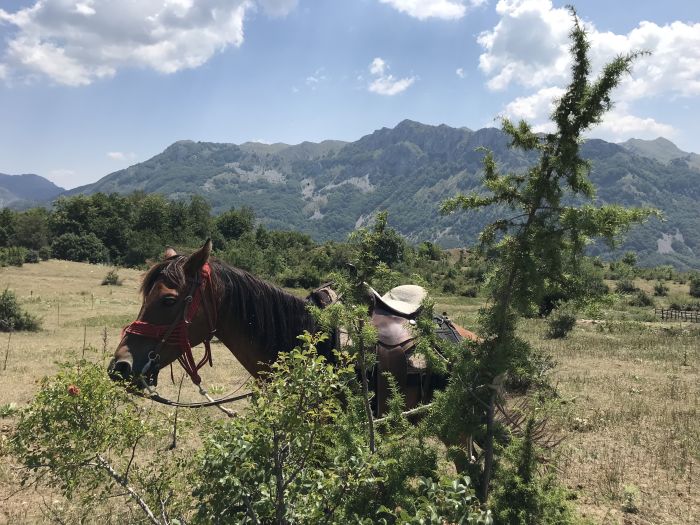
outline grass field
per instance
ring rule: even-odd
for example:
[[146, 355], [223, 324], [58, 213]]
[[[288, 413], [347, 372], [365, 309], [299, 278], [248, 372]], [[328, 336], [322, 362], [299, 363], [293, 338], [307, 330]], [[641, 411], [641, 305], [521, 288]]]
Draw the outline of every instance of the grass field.
[[[559, 478], [571, 489], [580, 512], [596, 523], [641, 524], [675, 524], [700, 523], [700, 325], [653, 322], [653, 308], [623, 307], [619, 302], [598, 313], [602, 320], [581, 320], [571, 336], [564, 340], [544, 340], [544, 322], [529, 319], [521, 324], [522, 334], [538, 348], [554, 357], [558, 364], [551, 377], [563, 400], [553, 416], [553, 428], [565, 438], [557, 450]], [[58, 261], [50, 261], [21, 268], [0, 268], [0, 285], [14, 290], [24, 307], [44, 320], [41, 332], [0, 334], [0, 439], [6, 439], [15, 424], [9, 405], [25, 406], [37, 391], [39, 378], [57, 372], [58, 363], [77, 360], [81, 357], [106, 365], [119, 338], [121, 327], [136, 316], [140, 302], [137, 290], [141, 273], [133, 270], [118, 270], [124, 286], [100, 286], [109, 267]], [[50, 523], [50, 505], [64, 505], [52, 495], [18, 490], [15, 466], [6, 458], [0, 458], [0, 523]], [[205, 382], [214, 393], [230, 392], [247, 379], [247, 375], [223, 345], [214, 344], [214, 369], [204, 369]], [[459, 297], [438, 297], [437, 311], [445, 311], [460, 324], [473, 328], [481, 301]], [[158, 390], [175, 398], [177, 394], [165, 370]], [[186, 415], [194, 426], [217, 412], [199, 413]], [[200, 400], [193, 387], [184, 387], [182, 399]], [[671, 297], [682, 297], [688, 287], [672, 286]], [[88, 522], [114, 522], [94, 514]], [[638, 285], [649, 290], [654, 284], [641, 281]], [[6, 371], [1, 368], [9, 348]], [[182, 371], [175, 369], [175, 377], [179, 380]]]

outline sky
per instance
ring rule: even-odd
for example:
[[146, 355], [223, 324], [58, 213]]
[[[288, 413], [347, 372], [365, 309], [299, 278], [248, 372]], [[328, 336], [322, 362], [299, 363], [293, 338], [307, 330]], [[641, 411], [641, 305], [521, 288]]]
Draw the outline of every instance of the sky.
[[[107, 174], [152, 157], [177, 140], [243, 143], [247, 141], [295, 143], [328, 139], [355, 140], [381, 127], [393, 127], [403, 119], [475, 129], [497, 125], [501, 116], [525, 120], [546, 131], [552, 103], [567, 84], [570, 62], [568, 52], [571, 17], [565, 7], [569, 0], [0, 0], [0, 173], [38, 173], [66, 189], [93, 182]], [[617, 142], [633, 137], [648, 139], [664, 136], [686, 151], [700, 152], [700, 0], [579, 0], [575, 6], [590, 36], [594, 72], [616, 55], [636, 50], [652, 51], [637, 60], [632, 72], [614, 92], [615, 108], [589, 135]]]

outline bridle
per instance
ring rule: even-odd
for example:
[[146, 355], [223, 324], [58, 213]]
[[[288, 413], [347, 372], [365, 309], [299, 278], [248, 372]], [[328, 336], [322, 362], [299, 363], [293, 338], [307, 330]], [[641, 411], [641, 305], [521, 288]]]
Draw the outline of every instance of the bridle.
[[[250, 397], [251, 393], [232, 395], [216, 400], [211, 398], [202, 386], [199, 371], [206, 363], [213, 367], [211, 342], [216, 332], [217, 317], [216, 304], [211, 282], [211, 266], [206, 262], [200, 271], [192, 281], [190, 288], [182, 303], [182, 309], [171, 324], [158, 324], [137, 320], [126, 326], [122, 333], [122, 338], [127, 334], [133, 334], [157, 340], [157, 345], [148, 353], [148, 360], [140, 374], [142, 384], [149, 393], [148, 398], [159, 403], [177, 407], [194, 408], [217, 406], [230, 416], [235, 414], [219, 406], [224, 403], [231, 402]], [[207, 398], [207, 402], [193, 403], [184, 403], [170, 400], [159, 395], [152, 387], [157, 384], [157, 377], [160, 370], [160, 351], [167, 342], [175, 343], [180, 349], [177, 360], [195, 385], [199, 388], [199, 393]], [[203, 341], [205, 349], [203, 357], [197, 362], [194, 357], [189, 337], [189, 326], [201, 307], [209, 325], [209, 331]], [[207, 289], [211, 307], [208, 307], [204, 296]]]
[[[155, 347], [148, 355], [148, 361], [141, 373], [152, 384], [156, 384], [161, 349], [166, 343], [171, 342], [178, 346], [180, 350], [177, 360], [196, 386], [200, 386], [201, 378], [198, 372], [207, 363], [213, 367], [211, 348], [211, 341], [216, 331], [216, 307], [211, 285], [211, 269], [209, 264], [205, 263], [201, 270], [196, 276], [192, 283], [188, 293], [182, 302], [182, 309], [171, 324], [158, 324], [137, 320], [125, 327], [122, 334], [132, 334], [154, 339], [158, 341]], [[201, 305], [209, 326], [209, 331], [203, 342], [205, 349], [204, 355], [199, 362], [195, 361], [189, 339], [189, 326], [197, 314]], [[208, 288], [210, 297], [212, 313], [210, 312], [204, 299], [204, 293]]]

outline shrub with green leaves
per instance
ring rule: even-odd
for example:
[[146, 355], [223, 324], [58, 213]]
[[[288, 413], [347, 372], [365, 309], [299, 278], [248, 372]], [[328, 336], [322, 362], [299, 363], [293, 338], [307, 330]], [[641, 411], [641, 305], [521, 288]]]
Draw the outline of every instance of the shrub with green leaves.
[[131, 508], [123, 509], [132, 517], [123, 516], [123, 520], [133, 519], [133, 509], [146, 516], [151, 523], [175, 523], [190, 506], [188, 491], [180, 488], [177, 498], [172, 498], [175, 482], [180, 474], [176, 457], [159, 453], [136, 459], [135, 453], [139, 445], [154, 444], [153, 440], [164, 435], [165, 427], [133, 400], [123, 386], [110, 381], [102, 367], [82, 360], [77, 366], [65, 365], [57, 375], [42, 380], [41, 389], [30, 405], [20, 412], [18, 424], [9, 441], [8, 452], [25, 467], [21, 470], [22, 484], [56, 489], [65, 496], [92, 508], [104, 501], [116, 497], [123, 497]]
[[107, 250], [101, 240], [93, 233], [79, 235], [72, 233], [65, 233], [54, 240], [51, 247], [53, 257], [60, 259], [79, 262], [101, 263], [107, 260], [108, 254]]
[[398, 507], [391, 509], [384, 507], [380, 509], [391, 516], [391, 520], [383, 518], [377, 523], [386, 524], [408, 525], [441, 524], [451, 523], [460, 524], [478, 524], [489, 525], [494, 522], [490, 511], [482, 511], [471, 487], [471, 481], [467, 476], [458, 479], [435, 481], [429, 478], [418, 478], [417, 483], [418, 497], [406, 507]]
[[369, 477], [369, 465], [366, 451], [359, 445], [353, 455], [332, 458], [328, 456], [336, 435], [334, 428], [341, 412], [339, 394], [345, 390], [345, 384], [355, 376], [346, 355], [339, 355], [341, 365], [337, 370], [316, 353], [315, 345], [318, 340], [307, 333], [304, 337], [305, 346], [280, 355], [272, 367], [267, 381], [254, 384], [250, 407], [245, 416], [221, 423], [206, 439], [198, 461], [196, 496], [199, 501], [198, 519], [204, 522], [229, 523], [265, 523], [314, 522], [323, 518], [326, 508], [337, 509], [343, 504], [343, 496]]
[[24, 260], [25, 263], [32, 264], [39, 263], [40, 259], [40, 257], [38, 251], [34, 250], [28, 250], [25, 255]]
[[654, 295], [657, 296], [661, 297], [663, 296], [667, 296], [669, 292], [669, 287], [664, 284], [663, 282], [659, 281], [654, 286]]
[[3, 266], [15, 266], [19, 267], [23, 266], [27, 252], [26, 248], [15, 246], [0, 249], [0, 264]]
[[494, 519], [497, 524], [520, 525], [546, 525], [573, 524], [579, 522], [568, 502], [568, 492], [557, 483], [555, 475], [551, 472], [539, 473], [537, 459], [538, 451], [533, 439], [534, 419], [530, 419], [526, 426], [524, 438], [513, 439], [508, 447], [504, 450], [503, 459], [497, 470], [494, 490], [492, 499]]
[[616, 284], [616, 292], [623, 294], [628, 294], [635, 293], [638, 289], [631, 280], [627, 279], [620, 279]]
[[122, 282], [120, 278], [116, 269], [112, 269], [107, 273], [103, 279], [101, 284], [104, 285], [117, 286], [121, 286]]
[[566, 337], [571, 332], [575, 326], [577, 321], [576, 314], [576, 310], [572, 304], [564, 303], [554, 309], [547, 319], [547, 338], [558, 339]]
[[693, 297], [700, 297], [700, 275], [695, 274], [690, 277], [689, 282], [689, 294]]
[[9, 289], [5, 289], [0, 296], [0, 331], [6, 332], [11, 331], [37, 331], [40, 327], [40, 320], [22, 309], [18, 301], [15, 293]]
[[631, 306], [643, 307], [647, 307], [654, 306], [654, 301], [647, 293], [642, 290], [637, 290], [628, 301]]
[[[404, 517], [427, 515], [431, 504], [446, 518], [484, 516], [470, 490], [462, 483], [449, 488], [451, 480], [435, 486], [433, 479], [437, 479], [435, 451], [401, 415], [403, 399], [396, 394], [392, 399], [390, 415], [383, 423], [384, 432], [378, 437], [376, 453], [372, 453], [367, 444], [363, 401], [357, 393], [356, 373], [349, 354], [339, 353], [334, 367], [316, 353], [317, 337], [304, 334], [301, 346], [279, 357], [264, 382], [254, 384], [250, 407], [242, 417], [220, 423], [204, 440], [204, 446], [197, 460], [195, 496], [199, 502], [197, 520], [204, 523], [405, 523], [418, 523]], [[395, 514], [397, 508], [405, 509], [409, 514]], [[414, 482], [425, 477], [423, 486]]]

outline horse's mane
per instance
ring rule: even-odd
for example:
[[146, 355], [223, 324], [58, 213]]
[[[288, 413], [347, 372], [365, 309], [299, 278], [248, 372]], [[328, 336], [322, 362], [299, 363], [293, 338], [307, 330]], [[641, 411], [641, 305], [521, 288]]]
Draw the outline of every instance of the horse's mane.
[[[236, 316], [243, 320], [243, 324], [248, 326], [250, 337], [256, 339], [272, 360], [276, 358], [278, 352], [290, 350], [298, 344], [297, 336], [305, 330], [313, 332], [316, 328], [314, 320], [307, 309], [305, 301], [241, 269], [233, 267], [219, 260], [213, 259], [209, 262], [211, 269], [211, 284], [214, 295], [221, 298], [221, 306], [218, 313], [220, 317]], [[147, 295], [157, 280], [162, 277], [169, 287], [180, 289], [185, 287], [187, 280], [184, 268], [187, 257], [178, 255], [155, 264], [144, 276], [140, 290], [143, 295]]]

